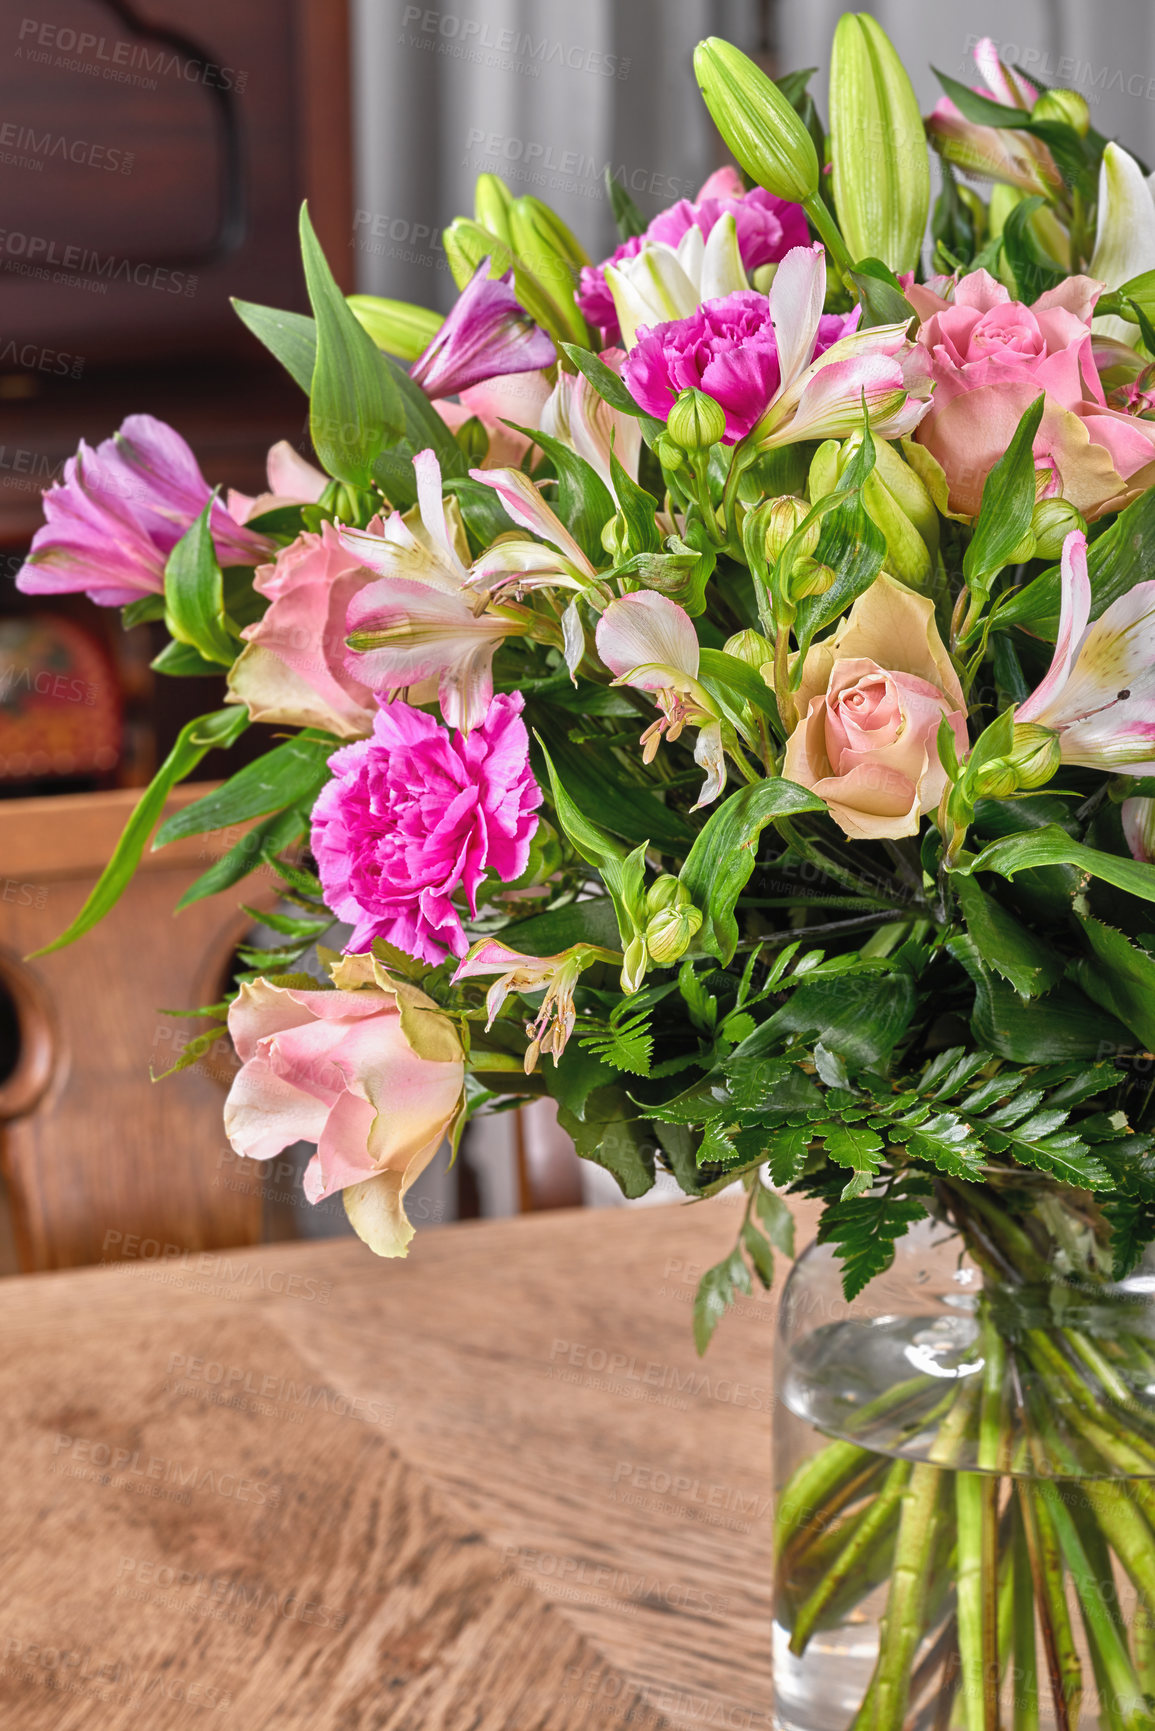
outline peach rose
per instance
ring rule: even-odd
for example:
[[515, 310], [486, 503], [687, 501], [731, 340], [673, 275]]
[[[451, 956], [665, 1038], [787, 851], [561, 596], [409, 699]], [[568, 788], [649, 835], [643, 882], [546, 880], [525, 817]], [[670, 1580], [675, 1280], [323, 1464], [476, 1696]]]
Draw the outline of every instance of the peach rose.
[[883, 573], [859, 599], [834, 635], [807, 652], [797, 699], [801, 718], [787, 742], [783, 775], [822, 796], [834, 821], [853, 839], [888, 839], [917, 834], [922, 814], [937, 807], [947, 780], [936, 750], [940, 718], [947, 716], [961, 756], [968, 748], [963, 690], [935, 624], [933, 604]]
[[380, 1256], [403, 1256], [414, 1231], [404, 1212], [404, 1195], [456, 1127], [463, 1105], [464, 1061], [455, 1025], [418, 988], [389, 976], [373, 957], [344, 956], [331, 972], [337, 990], [282, 988], [262, 979], [244, 985], [229, 1012], [229, 1030], [242, 1063], [225, 1106], [225, 1132], [238, 1155], [266, 1160], [299, 1140], [318, 1144], [304, 1176], [305, 1194], [313, 1204], [341, 1189], [349, 1218], [359, 1236]]

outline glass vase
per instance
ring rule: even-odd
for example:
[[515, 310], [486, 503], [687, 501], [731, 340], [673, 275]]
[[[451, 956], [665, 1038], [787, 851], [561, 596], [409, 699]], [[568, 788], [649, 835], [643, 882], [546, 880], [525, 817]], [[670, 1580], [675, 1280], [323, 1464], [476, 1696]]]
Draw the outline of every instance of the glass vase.
[[984, 1185], [939, 1185], [928, 1216], [896, 1243], [893, 1265], [846, 1301], [842, 1265], [828, 1245], [812, 1245], [797, 1261], [783, 1294], [775, 1361], [775, 1719], [780, 1731], [1082, 1731], [1155, 1731], [1155, 1258], [1148, 1250], [1128, 1279], [1111, 1279], [1107, 1228], [1087, 1194], [1009, 1172]]

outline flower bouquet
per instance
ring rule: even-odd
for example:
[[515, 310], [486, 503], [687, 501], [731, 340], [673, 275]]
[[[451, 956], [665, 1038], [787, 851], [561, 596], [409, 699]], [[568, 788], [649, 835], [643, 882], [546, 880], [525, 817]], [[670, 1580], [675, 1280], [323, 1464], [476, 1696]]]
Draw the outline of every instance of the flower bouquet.
[[[893, 47], [870, 17], [844, 16], [835, 35], [825, 131], [803, 73], [774, 82], [722, 40], [698, 47], [697, 81], [735, 162], [649, 224], [611, 179], [621, 246], [599, 265], [547, 206], [482, 175], [474, 211], [444, 232], [460, 296], [448, 315], [337, 290], [304, 212], [300, 230], [312, 318], [238, 302], [237, 313], [308, 393], [314, 463], [278, 445], [261, 498], [212, 493], [179, 435], [143, 415], [71, 461], [18, 581], [26, 592], [77, 590], [169, 630], [158, 672], [228, 675], [227, 702], [180, 733], [86, 906], [58, 944], [78, 939], [115, 902], [147, 843], [250, 824], [183, 900], [229, 890], [257, 867], [280, 882], [279, 949], [245, 951], [234, 996], [214, 1006], [185, 1063], [229, 1032], [242, 1062], [225, 1110], [233, 1147], [260, 1160], [303, 1138], [317, 1145], [303, 1182], [313, 1202], [341, 1190], [353, 1227], [382, 1256], [406, 1252], [405, 1191], [467, 1117], [548, 1093], [579, 1150], [637, 1198], [664, 1172], [692, 1199], [740, 1184], [746, 1195], [735, 1249], [703, 1278], [693, 1318], [700, 1350], [732, 1301], [794, 1252], [786, 1191], [821, 1204], [819, 1235], [786, 1286], [778, 1359], [775, 1665], [780, 1723], [806, 1731], [1074, 1727], [1079, 1711], [1109, 1731], [1155, 1725], [1155, 1163], [1151, 1138], [1155, 1003], [1155, 207], [1142, 167], [1094, 131], [1077, 92], [1041, 89], [979, 44], [980, 90], [955, 81], [925, 124]], [[266, 753], [156, 827], [172, 786], [251, 727], [265, 729]], [[931, 213], [928, 141], [942, 164]]]

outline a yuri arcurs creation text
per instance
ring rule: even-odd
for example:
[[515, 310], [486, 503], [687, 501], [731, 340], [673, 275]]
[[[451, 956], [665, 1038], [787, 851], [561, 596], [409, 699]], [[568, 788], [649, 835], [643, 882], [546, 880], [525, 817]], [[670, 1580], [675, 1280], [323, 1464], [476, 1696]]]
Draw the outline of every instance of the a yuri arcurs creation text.
[[[407, 1250], [406, 1190], [468, 1116], [548, 1093], [578, 1148], [638, 1198], [663, 1170], [693, 1199], [740, 1182], [746, 1198], [736, 1249], [704, 1277], [694, 1314], [698, 1343], [793, 1243], [786, 1191], [821, 1201], [819, 1243], [788, 1286], [779, 1365], [776, 1673], [780, 1724], [807, 1731], [1060, 1726], [1155, 1727], [1155, 1058], [1155, 196], [1141, 164], [1095, 132], [1077, 92], [1041, 88], [980, 43], [974, 86], [954, 81], [925, 121], [893, 48], [870, 17], [844, 16], [835, 34], [824, 123], [804, 73], [772, 82], [725, 41], [699, 45], [696, 77], [732, 161], [649, 224], [611, 181], [621, 245], [599, 263], [546, 205], [482, 175], [473, 212], [444, 231], [459, 295], [449, 314], [338, 291], [304, 212], [300, 232], [312, 317], [237, 302], [238, 315], [310, 395], [311, 453], [276, 446], [262, 497], [212, 492], [180, 435], [143, 415], [71, 460], [18, 581], [27, 593], [77, 591], [169, 630], [159, 672], [227, 677], [223, 707], [185, 727], [64, 945], [111, 907], [147, 845], [245, 823], [250, 830], [184, 897], [229, 891], [258, 865], [280, 875], [279, 951], [257, 950], [184, 1059], [230, 1033], [242, 1062], [225, 1111], [232, 1146], [256, 1160], [309, 1140], [308, 1198], [341, 1193], [356, 1231], [384, 1257]], [[268, 745], [261, 759], [160, 823], [169, 789], [252, 727]], [[931, 210], [929, 150], [939, 156], [942, 188]], [[344, 953], [314, 949], [340, 921]]]

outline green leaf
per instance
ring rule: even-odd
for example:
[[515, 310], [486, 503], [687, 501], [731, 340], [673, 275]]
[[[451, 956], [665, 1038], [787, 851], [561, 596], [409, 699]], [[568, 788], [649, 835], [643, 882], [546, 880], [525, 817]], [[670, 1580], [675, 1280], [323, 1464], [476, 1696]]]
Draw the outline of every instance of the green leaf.
[[975, 1001], [970, 1026], [977, 1042], [1002, 1056], [1023, 1064], [1079, 1059], [1099, 1059], [1106, 1053], [1130, 1048], [1134, 1044], [1123, 1024], [1098, 1010], [1083, 993], [1064, 983], [1046, 995], [1032, 1000], [1029, 1006], [985, 964], [970, 936], [960, 935], [948, 941], [947, 947], [975, 984]]
[[225, 616], [223, 576], [215, 554], [210, 525], [211, 514], [216, 498], [215, 494], [174, 547], [168, 558], [165, 573], [165, 608], [168, 627], [174, 639], [193, 648], [207, 661], [230, 667], [239, 652], [239, 639], [229, 631]]
[[315, 365], [317, 341], [315, 320], [304, 315], [274, 309], [233, 297], [231, 303], [235, 311], [245, 325], [285, 368], [307, 396], [311, 389]]
[[928, 1163], [953, 1176], [977, 1182], [982, 1180], [983, 1148], [969, 1124], [953, 1113], [939, 1113], [908, 1129], [901, 1119], [887, 1128], [891, 1141], [904, 1143], [910, 1158]]
[[734, 912], [739, 897], [755, 866], [758, 836], [769, 821], [806, 811], [824, 809], [822, 801], [809, 791], [783, 778], [772, 778], [738, 790], [713, 811], [691, 848], [680, 873], [680, 880], [706, 918], [698, 940], [701, 948], [728, 964], [734, 954], [739, 934]]
[[781, 1126], [773, 1130], [768, 1139], [765, 1151], [771, 1179], [776, 1186], [783, 1187], [792, 1183], [801, 1173], [807, 1156], [811, 1135], [808, 1127]]
[[954, 876], [966, 876], [981, 871], [992, 871], [1011, 880], [1020, 871], [1047, 866], [1071, 866], [1086, 877], [1096, 877], [1127, 893], [1148, 901], [1155, 901], [1155, 866], [1088, 847], [1076, 841], [1057, 825], [1049, 824], [1030, 832], [1006, 836], [989, 844], [977, 855], [955, 867]]
[[623, 184], [615, 178], [608, 163], [605, 170], [605, 183], [615, 223], [623, 241], [645, 234], [647, 226], [646, 220]]
[[579, 1036], [579, 1045], [596, 1056], [604, 1063], [615, 1070], [645, 1077], [649, 1076], [653, 1047], [653, 1037], [646, 1025], [635, 1027], [603, 1029]]
[[[1089, 543], [1087, 561], [1092, 600], [1091, 619], [1098, 619], [1110, 604], [1131, 590], [1135, 584], [1147, 578], [1155, 555], [1155, 489], [1148, 489], [1123, 510], [1107, 530]], [[997, 629], [1020, 625], [1054, 643], [1059, 627], [1061, 600], [1060, 566], [1054, 567], [1015, 592], [1007, 602], [1001, 602], [994, 620]]]
[[[443, 479], [468, 480], [469, 463], [451, 430], [422, 390], [411, 379], [407, 370], [388, 355], [381, 355], [382, 364], [398, 396], [404, 418], [403, 445], [386, 447], [373, 461], [373, 477], [385, 490], [393, 504], [405, 508], [416, 501], [416, 482], [410, 453], [432, 448], [440, 466]], [[483, 489], [493, 497], [493, 489]], [[503, 515], [500, 527], [506, 527]]]
[[[805, 597], [799, 604], [794, 630], [799, 652], [796, 663], [796, 674], [799, 681], [805, 656], [818, 632], [842, 616], [857, 598], [868, 589], [882, 567], [886, 553], [886, 539], [867, 511], [861, 495], [861, 482], [873, 467], [873, 450], [859, 472], [854, 470], [869, 449], [864, 442], [842, 477], [847, 496], [823, 515], [820, 535], [813, 557], [836, 572], [832, 586], [822, 593]], [[860, 473], [861, 481], [847, 489], [844, 484], [854, 471]]]
[[190, 721], [180, 732], [174, 746], [136, 806], [101, 877], [66, 932], [33, 954], [38, 957], [65, 947], [93, 928], [115, 905], [134, 874], [148, 840], [172, 788], [188, 776], [209, 750], [229, 748], [248, 725], [248, 711], [241, 706], [233, 706]]
[[617, 512], [614, 500], [605, 483], [591, 465], [557, 439], [534, 428], [522, 427], [509, 420], [506, 425], [514, 427], [542, 449], [550, 459], [557, 474], [559, 493], [557, 514], [594, 565], [603, 563], [605, 556], [601, 543], [601, 529]]
[[584, 1114], [580, 1119], [564, 1105], [559, 1108], [558, 1123], [572, 1136], [579, 1156], [600, 1165], [612, 1173], [627, 1198], [635, 1199], [650, 1190], [654, 1183], [654, 1151], [647, 1124], [635, 1114], [627, 1096], [616, 1086], [596, 1088], [586, 1100]]
[[722, 651], [706, 646], [700, 649], [699, 681], [713, 698], [728, 709], [734, 709], [735, 699], [778, 723], [779, 715], [773, 692], [756, 670], [737, 658]]
[[303, 204], [300, 219], [301, 248], [307, 287], [316, 320], [316, 358], [310, 393], [310, 432], [317, 455], [328, 473], [355, 486], [368, 487], [373, 480], [373, 462], [387, 443], [398, 441], [405, 429], [405, 413], [393, 377], [381, 352], [357, 319], [334, 280]]
[[611, 449], [610, 461], [613, 486], [626, 527], [626, 550], [628, 555], [657, 554], [662, 546], [661, 536], [656, 521], [657, 501], [629, 475]]
[[328, 778], [327, 760], [339, 743], [330, 739], [320, 742], [301, 736], [288, 740], [240, 770], [222, 786], [174, 814], [161, 826], [153, 845], [157, 849], [181, 838], [238, 824], [290, 805], [309, 803]]
[[560, 780], [548, 752], [538, 737], [547, 767], [556, 815], [571, 844], [582, 858], [598, 869], [613, 902], [618, 923], [623, 951], [641, 931], [640, 919], [645, 868], [645, 843], [640, 845], [627, 856], [622, 846], [589, 820], [570, 797]]
[[843, 1200], [858, 1195], [870, 1188], [881, 1164], [883, 1145], [882, 1138], [865, 1124], [821, 1123], [812, 1127], [812, 1135], [823, 1138], [828, 1156], [839, 1164], [849, 1167], [857, 1176], [847, 1184], [842, 1193]]
[[864, 311], [860, 324], [863, 329], [884, 325], [906, 323], [916, 316], [914, 308], [905, 297], [894, 273], [878, 258], [865, 258], [848, 275], [858, 289]]
[[1081, 961], [1075, 971], [1079, 985], [1095, 1003], [1120, 1019], [1132, 1032], [1147, 1051], [1155, 1051], [1155, 960], [1128, 940], [1123, 933], [1091, 917], [1083, 916], [1080, 923], [1092, 949], [1094, 959]]
[[173, 640], [149, 663], [153, 670], [172, 677], [221, 677], [222, 665], [218, 660], [208, 660], [195, 648], [188, 644]]
[[253, 827], [220, 859], [216, 861], [186, 890], [177, 903], [174, 912], [178, 913], [193, 903], [231, 887], [298, 839], [308, 828], [308, 810], [291, 808], [273, 815]]
[[698, 1355], [704, 1354], [720, 1321], [734, 1301], [737, 1290], [749, 1294], [752, 1290], [749, 1273], [737, 1248], [728, 1258], [706, 1270], [699, 1284], [693, 1307], [693, 1332]]
[[155, 1082], [164, 1080], [177, 1073], [193, 1066], [208, 1054], [215, 1043], [229, 1033], [227, 1025], [222, 1024], [199, 1033], [185, 1044], [175, 1062], [167, 1069], [159, 1073], [153, 1072], [150, 1064], [150, 1079]]
[[961, 877], [955, 885], [968, 931], [984, 961], [1025, 997], [1034, 998], [1057, 985], [1064, 971], [1064, 960], [1045, 940], [1024, 926], [1005, 908], [981, 889], [973, 877]]
[[887, 1065], [894, 1048], [911, 1023], [917, 1000], [915, 985], [906, 972], [866, 972], [803, 980], [784, 1004], [732, 1053], [727, 1070], [740, 1061], [760, 1057], [787, 1035], [817, 1035], [828, 1049], [835, 1051], [855, 1066], [881, 1070]]
[[755, 1193], [755, 1210], [772, 1245], [792, 1261], [795, 1255], [795, 1224], [794, 1215], [783, 1197], [759, 1182]]
[[605, 761], [561, 738], [554, 738], [550, 747], [555, 769], [576, 802], [585, 809], [597, 812], [599, 824], [612, 833], [635, 845], [644, 838], [663, 851], [684, 855], [694, 840], [695, 831], [680, 814], [663, 805], [648, 786], [622, 784], [614, 779]]
[[1036, 489], [1033, 443], [1042, 415], [1045, 399], [1042, 393], [1024, 412], [1006, 451], [993, 467], [984, 482], [980, 511], [963, 562], [963, 574], [970, 588], [986, 595], [990, 579], [1008, 563], [1011, 555], [1030, 528]]
[[768, 1290], [772, 1285], [774, 1276], [774, 1259], [770, 1244], [749, 1218], [743, 1225], [742, 1241], [751, 1265], [762, 1286]]
[[497, 934], [500, 942], [525, 955], [539, 957], [557, 954], [579, 943], [587, 943], [613, 950], [619, 943], [618, 924], [612, 901], [606, 896], [574, 902], [507, 926]]
[[890, 1266], [894, 1258], [894, 1245], [927, 1210], [909, 1183], [903, 1192], [890, 1192], [877, 1197], [860, 1196], [834, 1202], [826, 1207], [818, 1229], [817, 1242], [837, 1244], [843, 1265], [843, 1290], [848, 1301], [856, 1297], [871, 1280]]
[[147, 594], [121, 608], [122, 626], [127, 631], [142, 623], [155, 621], [163, 618], [165, 609], [163, 594]]
[[1113, 1278], [1117, 1281], [1123, 1280], [1136, 1269], [1147, 1247], [1155, 1238], [1155, 1202], [1138, 1197], [1118, 1196], [1101, 1204], [1102, 1211], [1112, 1229], [1111, 1245], [1113, 1256]]

